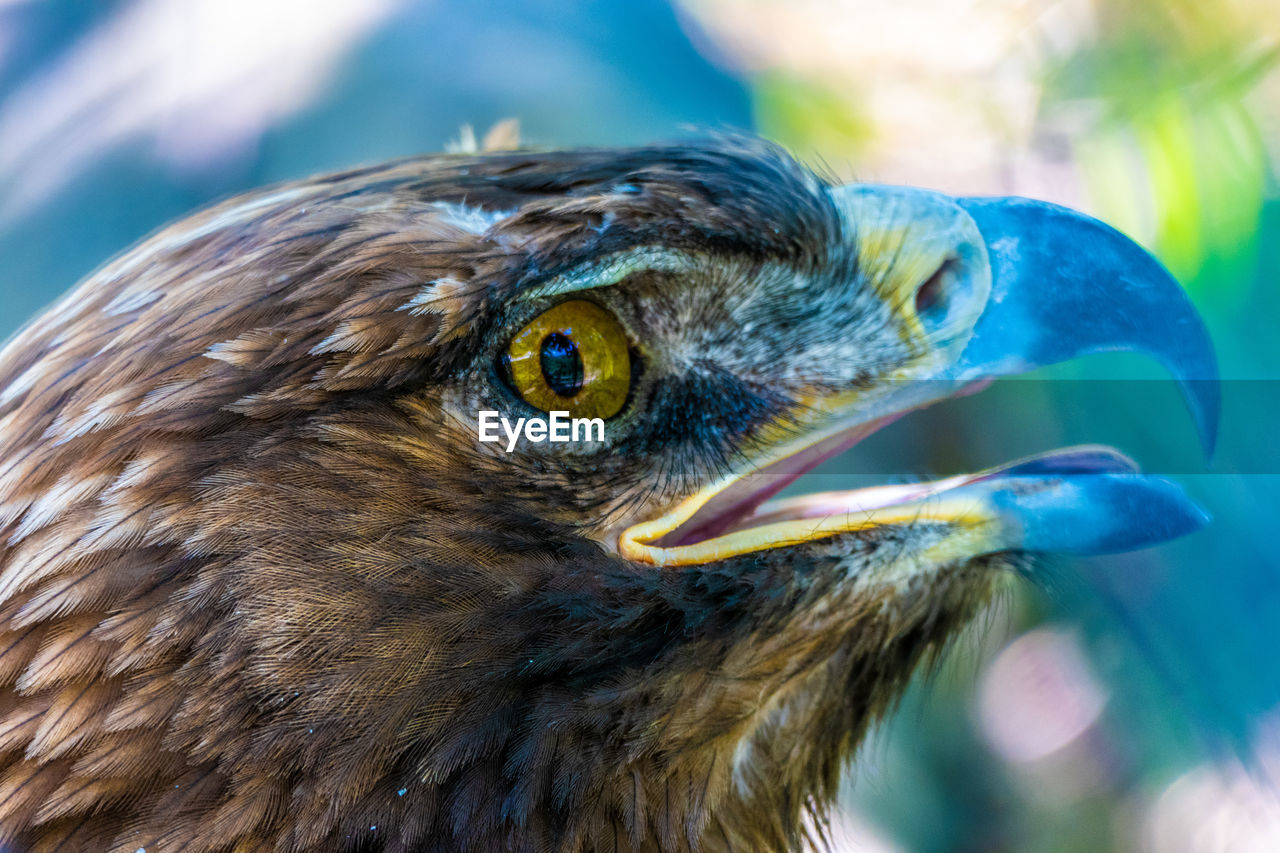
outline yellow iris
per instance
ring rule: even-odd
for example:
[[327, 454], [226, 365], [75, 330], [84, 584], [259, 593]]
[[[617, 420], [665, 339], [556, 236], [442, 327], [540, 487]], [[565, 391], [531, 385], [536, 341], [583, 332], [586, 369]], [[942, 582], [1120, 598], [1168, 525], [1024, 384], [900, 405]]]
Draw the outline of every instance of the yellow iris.
[[572, 300], [558, 304], [539, 315], [514, 336], [507, 348], [512, 384], [525, 401], [542, 411], [569, 411], [572, 417], [607, 418], [617, 413], [625, 403], [629, 392], [631, 371], [628, 341], [622, 326], [609, 312], [592, 302], [581, 300]]

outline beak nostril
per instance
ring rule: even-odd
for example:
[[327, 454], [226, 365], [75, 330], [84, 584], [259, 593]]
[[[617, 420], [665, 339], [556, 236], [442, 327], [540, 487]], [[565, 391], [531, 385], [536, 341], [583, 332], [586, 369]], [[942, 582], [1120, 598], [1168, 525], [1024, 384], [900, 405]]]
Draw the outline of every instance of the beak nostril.
[[935, 272], [916, 289], [914, 300], [914, 306], [917, 317], [927, 324], [934, 324], [946, 316], [948, 311], [949, 293], [960, 263], [956, 257], [948, 257]]

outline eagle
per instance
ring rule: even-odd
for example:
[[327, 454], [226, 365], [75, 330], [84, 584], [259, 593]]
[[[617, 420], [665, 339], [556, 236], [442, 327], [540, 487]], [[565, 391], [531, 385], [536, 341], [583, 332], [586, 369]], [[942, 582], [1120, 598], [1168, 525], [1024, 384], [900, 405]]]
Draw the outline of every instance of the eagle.
[[[762, 139], [719, 136], [650, 147], [432, 154], [265, 188], [196, 212], [115, 258], [18, 332], [0, 352], [0, 844], [8, 851], [789, 851], [818, 842], [844, 767], [920, 666], [935, 658], [1010, 578], [1033, 576], [1036, 553], [1099, 554], [1151, 546], [1198, 529], [1208, 518], [1180, 487], [1101, 445], [1053, 450], [979, 473], [818, 494], [779, 496], [795, 478], [908, 412], [1022, 371], [1103, 350], [1134, 350], [1158, 359], [1179, 383], [1207, 447], [1219, 407], [1213, 346], [1191, 302], [1158, 261], [1116, 230], [1072, 210], [1029, 199], [955, 197], [912, 187], [835, 183]], [[481, 412], [511, 420], [567, 416], [602, 425], [577, 441], [481, 441]]]

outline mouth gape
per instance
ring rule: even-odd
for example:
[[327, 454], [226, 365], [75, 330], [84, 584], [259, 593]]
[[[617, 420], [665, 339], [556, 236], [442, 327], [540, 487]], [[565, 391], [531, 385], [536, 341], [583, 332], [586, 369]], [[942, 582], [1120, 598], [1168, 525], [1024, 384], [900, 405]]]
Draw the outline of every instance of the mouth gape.
[[1005, 488], [1042, 489], [1047, 478], [1093, 474], [1137, 474], [1137, 463], [1112, 448], [1094, 445], [1053, 450], [988, 470], [930, 481], [815, 493], [780, 499], [770, 499], [818, 464], [845, 452], [866, 437], [903, 416], [904, 412], [824, 431], [767, 451], [762, 459], [699, 490], [662, 516], [625, 529], [619, 538], [619, 551], [626, 558], [658, 566], [696, 565], [756, 551], [779, 548], [882, 525], [933, 520], [977, 525], [992, 518], [987, 489], [976, 491], [964, 488], [980, 484]]

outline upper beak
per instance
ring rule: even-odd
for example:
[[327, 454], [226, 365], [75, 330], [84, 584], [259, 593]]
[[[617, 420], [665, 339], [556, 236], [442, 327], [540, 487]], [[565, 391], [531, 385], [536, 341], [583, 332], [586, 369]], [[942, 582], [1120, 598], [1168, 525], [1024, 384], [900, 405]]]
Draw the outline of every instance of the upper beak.
[[1220, 401], [1217, 363], [1209, 333], [1190, 300], [1169, 272], [1143, 248], [1102, 222], [1061, 206], [1017, 198], [963, 198], [955, 200], [977, 224], [987, 250], [992, 278], [989, 296], [966, 348], [949, 373], [959, 380], [1014, 374], [1101, 351], [1122, 350], [1142, 352], [1158, 360], [1179, 383], [1207, 456], [1214, 447]]
[[[941, 235], [928, 263], [948, 268], [947, 301], [926, 331], [947, 342], [951, 360], [910, 381], [917, 388], [885, 403], [900, 410], [950, 396], [960, 387], [973, 382], [1017, 374], [1101, 351], [1133, 351], [1148, 354], [1160, 363], [1177, 379], [1208, 456], [1215, 442], [1219, 407], [1218, 371], [1212, 340], [1189, 298], [1169, 272], [1143, 248], [1108, 225], [1069, 208], [1020, 197], [954, 197], [918, 188], [874, 185], [837, 187], [833, 194], [862, 241], [878, 245], [867, 233], [906, 216], [911, 226], [904, 238], [928, 246], [931, 236]], [[918, 275], [894, 286], [919, 288]]]
[[976, 384], [1101, 351], [1120, 350], [1143, 352], [1162, 363], [1179, 383], [1207, 455], [1214, 445], [1219, 404], [1218, 372], [1211, 339], [1189, 299], [1169, 273], [1145, 250], [1107, 225], [1069, 209], [1023, 198], [956, 198], [916, 188], [858, 185], [834, 189], [833, 198], [858, 246], [861, 268], [889, 304], [910, 306], [910, 325], [929, 356], [880, 390], [837, 405], [832, 423], [801, 439], [764, 450], [745, 467], [700, 490], [660, 517], [624, 530], [618, 545], [625, 557], [663, 565], [695, 563], [877, 525], [929, 518], [986, 529], [976, 552], [1015, 549], [1102, 553], [1145, 547], [1198, 529], [1208, 518], [1174, 482], [1139, 473], [1130, 461], [1104, 448], [1050, 454], [978, 474], [908, 487], [884, 487], [765, 502], [800, 474], [906, 412], [956, 394]]

